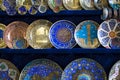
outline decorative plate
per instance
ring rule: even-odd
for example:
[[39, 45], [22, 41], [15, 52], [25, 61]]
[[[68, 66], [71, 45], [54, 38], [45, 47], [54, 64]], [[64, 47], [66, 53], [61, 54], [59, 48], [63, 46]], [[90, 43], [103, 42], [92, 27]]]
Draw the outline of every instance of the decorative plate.
[[79, 2], [79, 0], [63, 0], [63, 3], [66, 9], [71, 10], [81, 10], [82, 8]]
[[[18, 9], [18, 13], [22, 15], [26, 14], [28, 10], [29, 11], [32, 7], [32, 3], [31, 0], [16, 0], [16, 5]], [[31, 12], [33, 11], [28, 12], [30, 13]], [[32, 14], [33, 13], [31, 13], [31, 14]]]
[[83, 8], [86, 10], [95, 10], [96, 9], [94, 4], [94, 0], [79, 0], [80, 2], [80, 4], [82, 7]]
[[118, 61], [112, 68], [109, 74], [109, 80], [120, 80], [120, 61]]
[[119, 9], [120, 7], [120, 1], [118, 0], [108, 0], [108, 1], [110, 5], [113, 9]]
[[112, 48], [117, 49], [115, 48], [120, 48], [120, 22], [119, 22], [115, 19], [109, 19], [111, 20], [105, 21], [102, 23], [101, 24], [98, 30], [98, 38], [100, 42], [104, 47], [109, 48], [110, 48], [114, 49]]
[[22, 71], [20, 75], [20, 76], [19, 80], [61, 80], [62, 69], [61, 68], [59, 65], [52, 61], [47, 59], [38, 59], [36, 60], [35, 60], [26, 65]]
[[52, 23], [47, 20], [44, 20], [40, 19], [42, 20], [37, 20], [31, 23], [28, 28], [27, 31], [26, 36], [27, 40], [31, 47], [35, 48], [33, 49], [38, 49], [51, 48], [52, 46], [49, 39], [49, 30], [52, 24]]
[[57, 13], [62, 10], [64, 10], [63, 3], [61, 2], [65, 0], [48, 0], [48, 4], [51, 9], [56, 13]]
[[108, 7], [108, 1], [106, 0], [94, 0], [94, 3], [97, 8], [101, 10], [102, 9]]
[[97, 32], [99, 25], [97, 22], [90, 20], [86, 20], [88, 21], [84, 21], [82, 22], [76, 27], [74, 36], [76, 41], [80, 47], [85, 48], [95, 48], [99, 47], [100, 44], [97, 37]]
[[62, 74], [62, 76], [61, 80], [107, 80], [107, 77], [105, 72], [101, 65], [95, 61], [91, 59], [83, 58], [79, 59], [78, 59], [70, 63], [65, 69]]
[[72, 22], [65, 20], [61, 20], [56, 22], [51, 26], [49, 37], [52, 44], [52, 45], [58, 49], [68, 49], [73, 48], [76, 44], [76, 42], [74, 38], [74, 32], [76, 27], [75, 24], [72, 23]]
[[3, 6], [4, 6], [6, 11], [8, 15], [15, 15], [17, 11], [16, 10], [16, 0], [11, 0], [13, 1], [9, 0], [3, 0]]
[[7, 27], [4, 33], [4, 37], [3, 37], [5, 42], [9, 48], [16, 49], [23, 49], [28, 47], [28, 44], [26, 38], [26, 32], [28, 26], [30, 26], [26, 23], [21, 21], [15, 21], [11, 23], [7, 26]]
[[15, 66], [15, 65], [8, 61], [9, 60], [0, 59], [0, 80], [18, 80], [19, 78], [19, 71]]
[[3, 39], [3, 35], [5, 28], [6, 30], [6, 25], [0, 23], [0, 48], [5, 48], [6, 46], [6, 44]]

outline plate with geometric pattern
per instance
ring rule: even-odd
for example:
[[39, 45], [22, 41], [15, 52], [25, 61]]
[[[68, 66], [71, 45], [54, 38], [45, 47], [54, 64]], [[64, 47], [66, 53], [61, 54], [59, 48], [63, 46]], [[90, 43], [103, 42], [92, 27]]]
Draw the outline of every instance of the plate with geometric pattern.
[[85, 58], [80, 58], [82, 59], [78, 59], [71, 62], [64, 70], [62, 74], [62, 76], [61, 80], [107, 80], [107, 77], [105, 72], [101, 65], [95, 61], [91, 59]]
[[37, 59], [35, 60], [34, 60], [26, 65], [22, 71], [20, 75], [20, 76], [19, 80], [61, 80], [62, 69], [61, 68], [58, 64], [50, 60], [46, 59]]

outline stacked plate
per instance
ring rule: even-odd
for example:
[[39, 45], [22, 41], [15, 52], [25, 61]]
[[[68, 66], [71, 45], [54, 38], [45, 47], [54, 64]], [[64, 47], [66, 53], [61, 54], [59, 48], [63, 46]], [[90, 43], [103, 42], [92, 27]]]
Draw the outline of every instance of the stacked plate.
[[[102, 66], [103, 65], [101, 65], [97, 62], [91, 59], [87, 58], [80, 58], [78, 59], [73, 61], [69, 64], [68, 64], [64, 70], [64, 72], [62, 69], [57, 63], [48, 59], [36, 59], [32, 61], [25, 66], [21, 72], [20, 74], [19, 71], [15, 66], [14, 64], [13, 64], [9, 61], [4, 59], [0, 59], [0, 79], [3, 80], [107, 80], [107, 76], [105, 71]], [[109, 75], [108, 80], [119, 80], [120, 78], [120, 72], [119, 74], [120, 68], [120, 61], [118, 61], [118, 62], [114, 64], [110, 71]]]
[[29, 14], [34, 15], [38, 12], [43, 13], [45, 13], [49, 8], [53, 10], [53, 12], [57, 13], [63, 10], [79, 10], [83, 9], [88, 10], [94, 10], [98, 9], [100, 10], [106, 7], [109, 7], [109, 3], [111, 7], [115, 9], [119, 9], [120, 8], [119, 4], [120, 6], [120, 2], [119, 0], [115, 1], [117, 0], [107, 0], [109, 1], [105, 0], [29, 0], [31, 1], [27, 0], [11, 0], [13, 1], [9, 0], [3, 0], [0, 2], [1, 6], [0, 4], [1, 10], [2, 10], [6, 11], [8, 15], [14, 15], [18, 12], [19, 14], [24, 15], [28, 12]]

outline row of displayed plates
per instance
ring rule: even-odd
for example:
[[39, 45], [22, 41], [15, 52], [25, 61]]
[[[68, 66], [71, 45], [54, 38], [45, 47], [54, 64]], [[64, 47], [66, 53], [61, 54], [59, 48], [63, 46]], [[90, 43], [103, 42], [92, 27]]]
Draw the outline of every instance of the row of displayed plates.
[[53, 46], [58, 49], [69, 49], [73, 48], [76, 44], [76, 43], [81, 47], [90, 49], [97, 48], [101, 45], [100, 44], [105, 47], [111, 49], [119, 49], [120, 47], [120, 23], [118, 20], [114, 19], [112, 19], [105, 21], [99, 25], [97, 22], [91, 20], [87, 20], [82, 22], [76, 26], [75, 24], [70, 21], [66, 20], [62, 20], [58, 21], [53, 24], [49, 21], [47, 20], [42, 19], [32, 22], [29, 26], [27, 23], [20, 21], [15, 21], [11, 23], [6, 27], [5, 25], [1, 24], [0, 25], [0, 48], [4, 48], [7, 46], [12, 49], [24, 49], [28, 47], [30, 45], [32, 48], [37, 49], [45, 49], [52, 48], [52, 46]]
[[[62, 69], [58, 64], [53, 61], [52, 61], [48, 59], [37, 59], [32, 61], [25, 66], [21, 72], [20, 74], [19, 71], [16, 67], [14, 67], [16, 66], [7, 60], [1, 59], [0, 60], [0, 79], [3, 80], [107, 80], [107, 76], [105, 71], [101, 65], [97, 62], [91, 59], [87, 58], [81, 58], [73, 61], [69, 64], [68, 65], [64, 70], [64, 72]], [[120, 72], [120, 61], [118, 61], [112, 68], [109, 75], [108, 80], [120, 80], [120, 75], [119, 70]]]
[[31, 14], [33, 15], [37, 13], [39, 11], [41, 13], [45, 13], [47, 11], [48, 7], [48, 6], [56, 13], [62, 10], [66, 10], [64, 9], [71, 10], [81, 10], [82, 8], [86, 10], [89, 10], [102, 9], [106, 7], [109, 7], [109, 3], [111, 7], [115, 9], [116, 9], [120, 8], [120, 1], [118, 0], [11, 0], [13, 1], [9, 0], [1, 0], [0, 3], [1, 5], [0, 6], [2, 10], [6, 11], [8, 15], [14, 15], [18, 12], [19, 14], [23, 15], [27, 13], [27, 11]]

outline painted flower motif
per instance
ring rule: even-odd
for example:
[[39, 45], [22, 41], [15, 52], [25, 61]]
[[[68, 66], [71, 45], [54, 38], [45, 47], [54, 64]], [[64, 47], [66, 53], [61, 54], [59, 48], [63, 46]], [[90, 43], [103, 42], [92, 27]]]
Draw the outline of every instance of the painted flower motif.
[[120, 21], [119, 23], [116, 19], [110, 19], [112, 20], [104, 21], [100, 26], [98, 32], [98, 37], [100, 42], [104, 47], [108, 48], [117, 49], [115, 48], [120, 48], [120, 34], [119, 36], [120, 32], [120, 27], [119, 29], [120, 25]]

